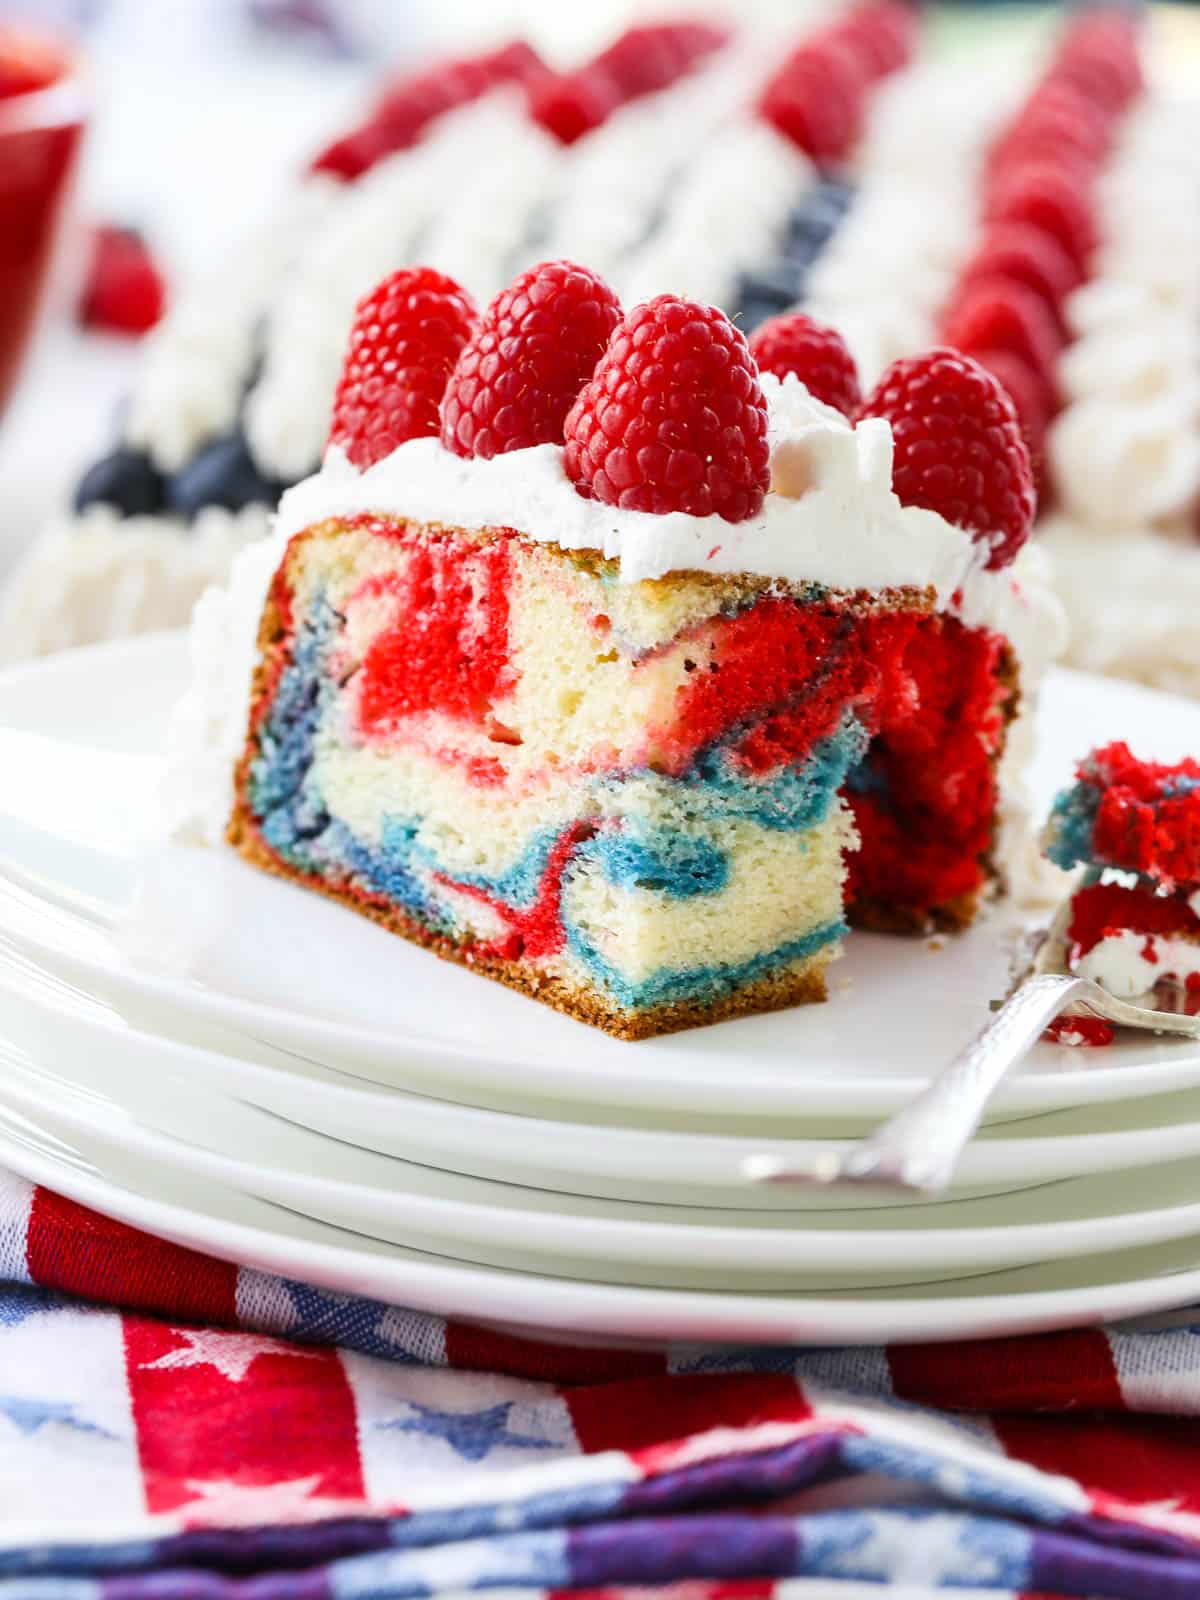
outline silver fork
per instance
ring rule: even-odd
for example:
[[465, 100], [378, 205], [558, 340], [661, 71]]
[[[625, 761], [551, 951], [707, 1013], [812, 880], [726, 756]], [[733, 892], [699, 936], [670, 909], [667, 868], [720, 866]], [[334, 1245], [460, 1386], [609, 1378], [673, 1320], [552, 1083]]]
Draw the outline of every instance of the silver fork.
[[1200, 1037], [1200, 1018], [1171, 1007], [1173, 1001], [1183, 1004], [1183, 992], [1162, 990], [1139, 997], [1137, 1003], [1118, 1000], [1096, 983], [1067, 971], [1066, 934], [1071, 909], [1065, 904], [1038, 945], [1024, 979], [978, 1035], [907, 1105], [860, 1142], [824, 1154], [804, 1169], [767, 1152], [745, 1158], [742, 1173], [751, 1182], [790, 1184], [874, 1184], [927, 1193], [939, 1193], [950, 1184], [960, 1155], [980, 1124], [988, 1101], [1008, 1072], [1021, 1060], [1051, 1022], [1072, 1008], [1081, 1008], [1115, 1025], [1173, 1035]]

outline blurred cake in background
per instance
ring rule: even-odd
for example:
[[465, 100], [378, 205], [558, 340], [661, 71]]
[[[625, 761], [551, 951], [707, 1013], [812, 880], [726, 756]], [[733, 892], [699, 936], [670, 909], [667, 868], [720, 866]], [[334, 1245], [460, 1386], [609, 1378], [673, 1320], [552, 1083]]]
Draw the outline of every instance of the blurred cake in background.
[[1010, 391], [1035, 460], [1042, 500], [1038, 542], [1053, 560], [1071, 620], [1074, 662], [1200, 693], [1200, 659], [1190, 619], [1200, 588], [1197, 506], [1200, 453], [1200, 103], [1174, 96], [1147, 67], [1155, 27], [1115, 4], [1069, 12], [1037, 50], [916, 59], [917, 14], [894, 0], [871, 0], [814, 16], [797, 37], [760, 25], [733, 35], [699, 20], [633, 27], [580, 67], [554, 72], [520, 43], [411, 74], [387, 86], [364, 119], [327, 145], [262, 225], [229, 255], [239, 266], [186, 288], [151, 337], [116, 448], [83, 477], [74, 512], [43, 532], [0, 603], [0, 657], [185, 621], [195, 599], [245, 542], [262, 536], [281, 491], [317, 469], [344, 340], [359, 296], [400, 261], [432, 262], [485, 303], [522, 265], [556, 255], [589, 261], [629, 306], [664, 289], [724, 308], [746, 333], [797, 306], [841, 330], [867, 387], [891, 361], [940, 341], [973, 356]]
[[[483, 301], [528, 261], [567, 251], [596, 263], [629, 301], [643, 284], [668, 282], [736, 312], [780, 269], [797, 283], [847, 212], [846, 177], [886, 78], [907, 65], [915, 45], [915, 14], [895, 0], [872, 0], [812, 23], [798, 41], [759, 28], [744, 37], [692, 20], [634, 27], [575, 71], [553, 73], [523, 43], [436, 66], [387, 86], [363, 122], [332, 141], [266, 219], [206, 278], [183, 288], [148, 342], [115, 448], [83, 475], [73, 513], [40, 534], [0, 603], [0, 654], [8, 658], [185, 621], [196, 598], [244, 544], [263, 535], [282, 489], [317, 469], [343, 345], [357, 299], [384, 271], [418, 256], [451, 273]], [[827, 96], [813, 89], [826, 76], [836, 88]]]

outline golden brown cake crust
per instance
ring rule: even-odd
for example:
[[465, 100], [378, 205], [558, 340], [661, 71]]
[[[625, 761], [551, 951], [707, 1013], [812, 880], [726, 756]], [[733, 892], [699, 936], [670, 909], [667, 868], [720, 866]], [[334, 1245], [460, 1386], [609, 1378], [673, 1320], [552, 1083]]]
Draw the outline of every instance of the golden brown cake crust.
[[481, 956], [426, 928], [393, 907], [366, 902], [325, 879], [299, 871], [280, 861], [263, 842], [244, 804], [240, 790], [226, 834], [229, 843], [253, 866], [338, 902], [413, 943], [618, 1038], [631, 1041], [716, 1023], [740, 1016], [783, 1009], [826, 999], [824, 969], [834, 952], [819, 952], [799, 969], [793, 965], [754, 981], [717, 1003], [680, 1002], [631, 1012], [606, 1002], [602, 992], [547, 976], [522, 963]]

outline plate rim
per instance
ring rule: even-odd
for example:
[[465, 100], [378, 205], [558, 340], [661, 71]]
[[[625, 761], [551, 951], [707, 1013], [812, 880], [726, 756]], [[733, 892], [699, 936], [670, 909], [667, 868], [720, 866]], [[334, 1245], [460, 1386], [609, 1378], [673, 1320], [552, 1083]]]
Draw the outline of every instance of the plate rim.
[[10, 1170], [112, 1218], [231, 1263], [279, 1275], [282, 1269], [308, 1282], [361, 1297], [361, 1274], [374, 1274], [377, 1298], [410, 1309], [496, 1326], [495, 1291], [499, 1283], [509, 1294], [501, 1323], [537, 1338], [615, 1339], [657, 1347], [678, 1340], [720, 1345], [816, 1346], [831, 1344], [938, 1342], [992, 1338], [1098, 1324], [1185, 1306], [1200, 1297], [1200, 1269], [1077, 1289], [971, 1297], [939, 1303], [937, 1296], [904, 1300], [735, 1295], [572, 1282], [439, 1260], [388, 1264], [386, 1247], [369, 1252], [320, 1240], [296, 1244], [253, 1223], [229, 1223], [132, 1189], [98, 1171], [88, 1174], [48, 1151], [16, 1142], [0, 1110], [0, 1160]]

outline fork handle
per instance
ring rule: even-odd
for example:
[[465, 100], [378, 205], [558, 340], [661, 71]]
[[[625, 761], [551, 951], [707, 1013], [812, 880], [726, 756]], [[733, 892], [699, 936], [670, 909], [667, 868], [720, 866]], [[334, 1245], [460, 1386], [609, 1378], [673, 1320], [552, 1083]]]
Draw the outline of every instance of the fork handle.
[[844, 1154], [803, 1173], [756, 1162], [754, 1176], [771, 1181], [868, 1182], [934, 1193], [948, 1186], [962, 1151], [978, 1127], [990, 1097], [1012, 1067], [1020, 1061], [1050, 1023], [1091, 987], [1085, 980], [1070, 975], [1044, 974], [1026, 979], [966, 1048], [912, 1101]]

